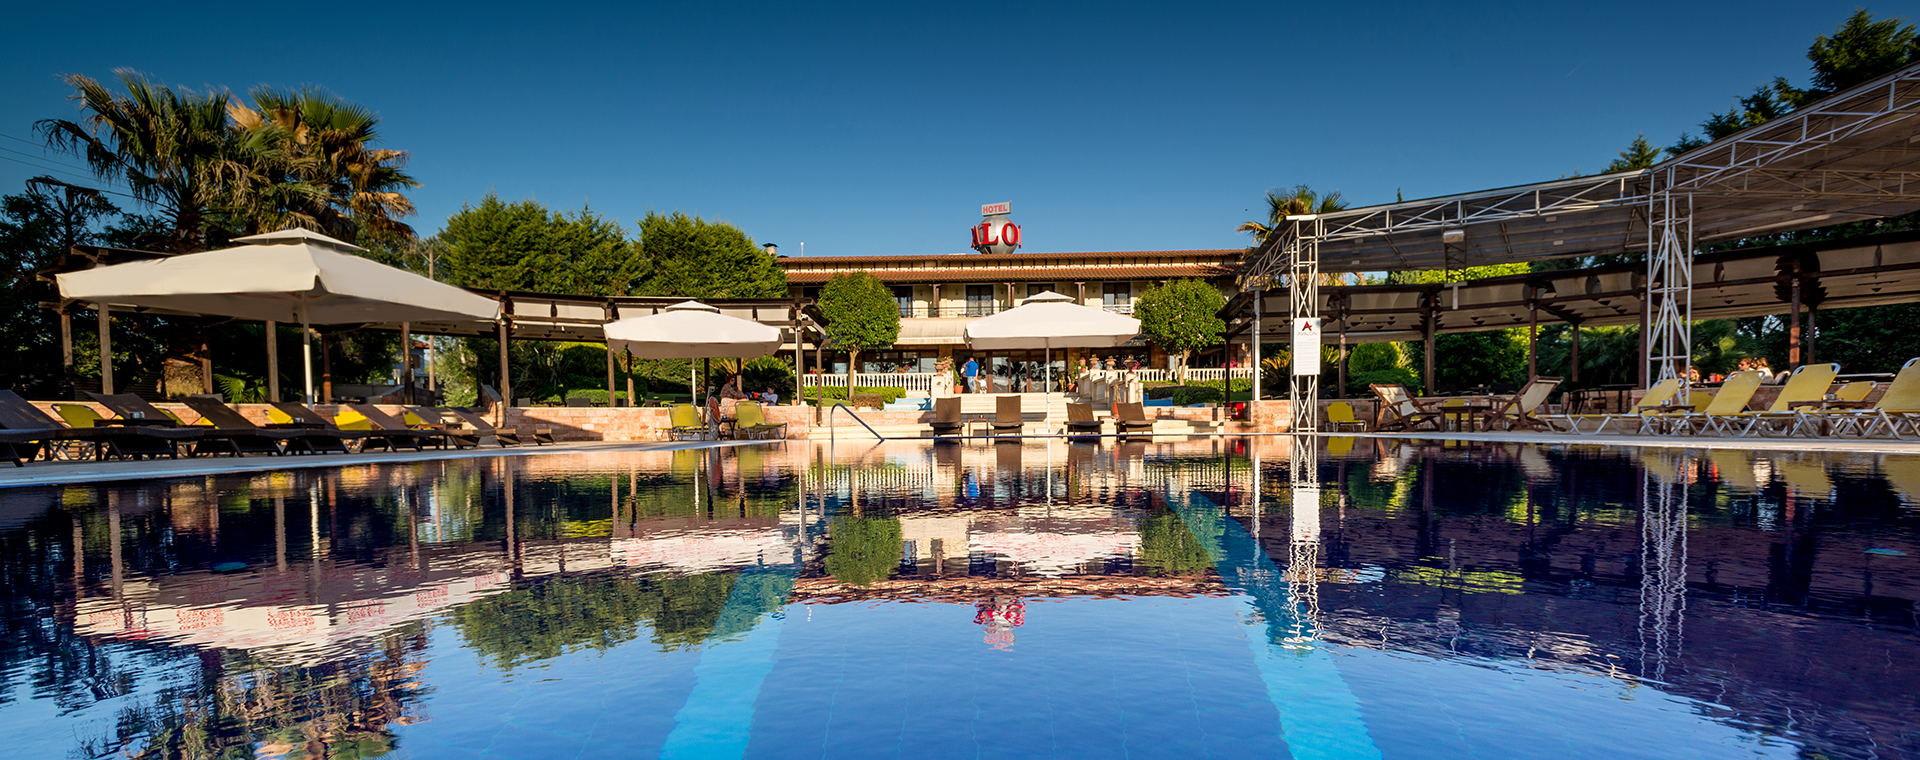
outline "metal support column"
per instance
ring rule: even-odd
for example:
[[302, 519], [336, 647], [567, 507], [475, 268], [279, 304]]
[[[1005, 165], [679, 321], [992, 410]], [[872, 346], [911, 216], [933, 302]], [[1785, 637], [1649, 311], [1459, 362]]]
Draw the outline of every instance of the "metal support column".
[[[1320, 275], [1318, 248], [1322, 230], [1319, 217], [1312, 216], [1302, 219], [1295, 219], [1288, 238], [1283, 240], [1289, 267], [1290, 317], [1289, 332], [1304, 319], [1312, 319], [1317, 331], [1320, 317], [1318, 291]], [[1317, 432], [1319, 413], [1319, 375], [1291, 375], [1289, 384], [1290, 418], [1289, 432]], [[1297, 367], [1301, 358], [1293, 357]]]
[[[1648, 301], [1651, 307], [1648, 353], [1650, 383], [1672, 378], [1686, 379], [1691, 365], [1691, 289], [1693, 256], [1692, 195], [1677, 195], [1670, 190], [1674, 180], [1673, 169], [1668, 169], [1663, 176], [1655, 177], [1661, 186], [1649, 198], [1648, 269]], [[1688, 399], [1688, 385], [1683, 381], [1679, 397], [1683, 403]]]
[[[1266, 293], [1266, 283], [1263, 277], [1252, 291], [1254, 297], [1252, 330], [1250, 342], [1251, 372], [1252, 383], [1250, 398], [1253, 402], [1259, 402], [1261, 398], [1262, 374], [1261, 340], [1263, 333], [1263, 304]], [[1229, 372], [1226, 386], [1230, 396], [1231, 382], [1231, 373]], [[1248, 417], [1250, 421], [1257, 418], [1250, 410]]]

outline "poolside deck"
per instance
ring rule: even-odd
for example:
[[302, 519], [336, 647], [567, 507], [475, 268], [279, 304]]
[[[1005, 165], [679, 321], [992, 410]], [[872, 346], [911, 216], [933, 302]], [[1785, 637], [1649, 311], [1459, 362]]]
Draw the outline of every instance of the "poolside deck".
[[440, 450], [289, 456], [207, 457], [137, 461], [34, 462], [22, 467], [7, 467], [0, 462], [0, 488], [185, 477], [244, 472], [259, 472], [400, 462], [434, 461], [517, 456], [521, 457], [584, 454], [662, 451], [778, 443], [774, 440], [725, 440], [685, 442], [564, 442], [553, 445]]

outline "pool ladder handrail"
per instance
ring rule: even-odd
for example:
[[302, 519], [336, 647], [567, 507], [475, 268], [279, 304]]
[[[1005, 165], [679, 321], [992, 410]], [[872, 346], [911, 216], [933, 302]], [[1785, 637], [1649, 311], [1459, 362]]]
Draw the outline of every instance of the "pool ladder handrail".
[[834, 438], [836, 429], [833, 423], [833, 414], [842, 409], [846, 409], [850, 416], [877, 439], [882, 441], [890, 439], [880, 433], [863, 420], [849, 407], [842, 402], [836, 402], [830, 409], [827, 417], [830, 439]]

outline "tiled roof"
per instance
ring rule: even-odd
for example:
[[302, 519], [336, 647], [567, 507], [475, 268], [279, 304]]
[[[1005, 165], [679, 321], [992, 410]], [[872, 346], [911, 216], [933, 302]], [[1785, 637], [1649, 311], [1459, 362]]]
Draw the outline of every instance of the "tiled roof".
[[780, 256], [779, 263], [786, 268], [843, 264], [887, 264], [910, 265], [916, 263], [940, 264], [964, 262], [963, 266], [992, 266], [998, 263], [1019, 263], [1051, 259], [1083, 259], [1092, 260], [1122, 258], [1196, 258], [1236, 261], [1246, 253], [1246, 249], [1198, 249], [1190, 250], [1071, 252], [1042, 253], [1022, 252], [1000, 255], [972, 253], [941, 254], [920, 256], [902, 255], [864, 256], [814, 256], [802, 257]]
[[[1233, 269], [1207, 261], [1171, 264], [1160, 264], [1006, 268], [988, 266], [964, 267], [864, 268], [882, 282], [897, 283], [1020, 282], [1053, 281], [1093, 281], [1227, 276]], [[787, 270], [787, 282], [798, 284], [824, 283], [836, 275], [855, 270], [848, 268]]]

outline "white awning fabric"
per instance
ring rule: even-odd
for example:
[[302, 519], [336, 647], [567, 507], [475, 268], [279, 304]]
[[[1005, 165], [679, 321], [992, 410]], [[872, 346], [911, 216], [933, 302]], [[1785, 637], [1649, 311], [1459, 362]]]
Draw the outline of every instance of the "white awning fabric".
[[1050, 291], [1024, 299], [1021, 306], [970, 322], [965, 327], [966, 341], [971, 348], [979, 350], [1007, 350], [1118, 346], [1140, 334], [1140, 320], [1075, 303], [1071, 297]]
[[382, 322], [495, 320], [499, 315], [498, 301], [352, 254], [360, 248], [311, 231], [295, 229], [240, 238], [238, 247], [57, 274], [56, 279], [62, 298], [119, 307], [289, 323], [338, 324]]
[[751, 357], [767, 355], [778, 349], [782, 341], [780, 328], [721, 314], [719, 308], [691, 301], [668, 307], [659, 314], [621, 319], [604, 325], [607, 343], [613, 351], [629, 351], [636, 357], [653, 359]]

